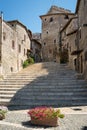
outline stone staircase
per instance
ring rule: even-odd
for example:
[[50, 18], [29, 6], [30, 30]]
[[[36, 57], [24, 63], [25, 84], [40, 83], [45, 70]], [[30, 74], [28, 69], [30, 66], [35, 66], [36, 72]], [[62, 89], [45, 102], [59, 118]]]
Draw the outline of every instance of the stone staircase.
[[16, 109], [26, 109], [31, 108], [37, 106], [47, 106], [60, 107], [65, 106], [63, 107], [70, 106], [83, 106], [87, 105], [87, 82], [81, 79], [81, 80], [76, 79], [76, 72], [75, 72], [69, 68], [68, 67], [67, 65], [61, 65], [57, 63], [53, 62], [47, 62], [45, 63], [39, 63], [32, 65], [16, 74], [8, 75], [4, 79], [3, 81], [0, 81], [0, 105], [7, 105], [9, 109], [13, 110]]

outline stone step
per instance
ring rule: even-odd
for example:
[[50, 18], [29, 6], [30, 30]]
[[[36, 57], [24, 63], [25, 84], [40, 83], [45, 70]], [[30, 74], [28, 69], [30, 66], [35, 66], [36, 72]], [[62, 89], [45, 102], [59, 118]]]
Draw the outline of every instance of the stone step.
[[15, 91], [20, 89], [21, 88], [15, 87], [11, 88], [13, 87], [3, 87], [1, 88], [0, 86], [0, 92], [3, 91], [9, 91], [7, 90], [11, 91], [14, 90]]
[[15, 95], [13, 94], [0, 94], [0, 99], [4, 98], [5, 99], [9, 99], [13, 97]]
[[[51, 81], [52, 79], [45, 78], [44, 80], [44, 78], [30, 79], [22, 78], [24, 79], [20, 78], [22, 79], [17, 79], [13, 78], [15, 79], [7, 79], [3, 81], [0, 82], [0, 84], [4, 84], [5, 82], [5, 84], [11, 82], [11, 83], [18, 82], [31, 82], [32, 81], [36, 83], [41, 82], [46, 82], [46, 83], [50, 82], [58, 82], [58, 79], [59, 81], [60, 84], [63, 80], [64, 83], [67, 83], [67, 81], [64, 77], [64, 79], [60, 79], [57, 78], [56, 80], [56, 78], [52, 81]], [[69, 79], [68, 83], [74, 82], [75, 83], [85, 83], [85, 81], [83, 80]]]
[[82, 104], [86, 105], [87, 93], [87, 84], [84, 80], [80, 80], [76, 79], [76, 73], [70, 69], [65, 65], [60, 65], [57, 63], [38, 63], [33, 66], [31, 66], [23, 70], [17, 74], [7, 75], [7, 77], [5, 77], [3, 81], [0, 81], [0, 104], [10, 105], [10, 107], [28, 107], [45, 105], [49, 105], [58, 106], [58, 105], [63, 106], [71, 106], [77, 103], [78, 104]]
[[16, 106], [16, 108], [20, 106], [24, 106], [25, 109], [27, 107], [28, 109], [28, 105], [30, 109], [30, 107], [41, 106], [52, 106], [56, 107], [65, 106], [72, 106], [77, 105], [75, 106], [80, 105], [85, 105], [83, 104], [87, 105], [87, 100], [83, 98], [84, 99], [77, 99], [79, 98], [75, 99], [77, 98], [73, 99], [62, 99], [64, 98], [58, 100], [58, 99], [53, 100], [53, 99], [48, 100], [46, 99], [47, 100], [42, 99], [38, 100], [40, 99], [36, 100], [30, 100], [30, 101], [26, 99], [24, 100], [20, 100], [22, 101], [18, 100], [16, 102], [12, 101], [9, 103], [10, 108], [12, 106]]
[[0, 105], [4, 105], [5, 106], [9, 105], [11, 99], [4, 99], [0, 98]]
[[10, 94], [15, 94], [17, 92], [15, 91], [14, 91], [10, 90], [12, 91], [4, 90], [0, 90], [0, 95], [3, 94], [5, 95], [3, 96]]

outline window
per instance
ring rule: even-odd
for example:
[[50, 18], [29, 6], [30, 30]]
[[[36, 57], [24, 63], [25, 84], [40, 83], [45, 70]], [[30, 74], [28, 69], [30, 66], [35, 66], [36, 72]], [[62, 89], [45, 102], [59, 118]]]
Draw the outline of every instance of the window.
[[24, 57], [26, 53], [25, 49], [24, 48]]
[[69, 19], [69, 16], [67, 15], [65, 15], [64, 19]]
[[70, 47], [70, 53], [71, 51], [71, 45]]
[[50, 55], [52, 52], [52, 50], [50, 48], [49, 51]]
[[69, 46], [69, 43], [67, 43], [67, 50]]
[[13, 67], [9, 68], [11, 69], [11, 72], [13, 72]]
[[84, 0], [84, 7], [86, 3], [86, 0]]
[[87, 61], [87, 50], [85, 53], [85, 61]]
[[24, 35], [24, 41], [26, 41], [26, 35]]
[[19, 45], [19, 53], [21, 53], [21, 45]]
[[3, 40], [6, 40], [6, 33], [4, 31], [3, 36]]
[[56, 39], [55, 38], [54, 43], [56, 43]]
[[1, 53], [0, 55], [0, 63], [1, 61]]
[[46, 22], [46, 17], [45, 20]]
[[12, 49], [15, 49], [15, 44], [13, 39], [12, 42]]
[[46, 43], [43, 44], [46, 45]]
[[53, 17], [51, 17], [50, 20], [51, 23], [53, 21]]
[[81, 40], [81, 28], [79, 31], [79, 37]]
[[48, 34], [48, 30], [46, 33]]

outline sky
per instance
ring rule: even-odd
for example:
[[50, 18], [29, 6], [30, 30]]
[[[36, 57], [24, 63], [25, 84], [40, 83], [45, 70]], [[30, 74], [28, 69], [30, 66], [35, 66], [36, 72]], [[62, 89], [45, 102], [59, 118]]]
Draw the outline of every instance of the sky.
[[38, 33], [36, 32], [40, 33], [41, 31], [41, 20], [39, 16], [42, 15], [46, 14], [52, 5], [56, 5], [56, 6], [71, 10], [72, 14], [73, 13], [75, 12], [77, 0], [0, 0], [0, 13], [1, 11], [3, 12], [3, 16], [5, 21], [18, 20], [22, 23], [29, 29], [33, 32], [31, 33]]

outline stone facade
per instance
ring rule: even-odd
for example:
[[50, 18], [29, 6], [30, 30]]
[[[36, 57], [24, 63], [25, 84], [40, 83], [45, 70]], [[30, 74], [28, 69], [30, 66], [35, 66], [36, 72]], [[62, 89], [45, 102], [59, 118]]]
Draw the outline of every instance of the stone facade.
[[69, 11], [70, 10], [65, 10], [65, 9], [54, 6], [52, 6], [46, 15], [44, 15], [40, 16], [40, 17], [42, 21], [42, 55], [43, 61], [53, 61], [57, 60], [55, 61], [59, 62], [59, 58], [58, 54], [59, 50], [59, 34], [61, 26], [64, 26], [71, 17], [73, 17], [74, 14]]
[[41, 51], [42, 47], [41, 42], [41, 33], [34, 33], [32, 34], [31, 47], [31, 54], [34, 58], [35, 62], [41, 62], [42, 60], [42, 55]]
[[68, 52], [69, 59], [67, 60], [69, 60], [68, 63], [71, 68], [75, 70], [77, 70], [76, 65], [77, 67], [77, 55], [75, 55], [75, 53], [77, 50], [76, 42], [77, 34], [78, 25], [77, 21], [77, 17], [74, 17], [70, 19], [67, 23], [61, 30], [60, 32], [61, 36], [61, 40], [62, 52], [65, 48]]
[[78, 44], [77, 45], [79, 54], [78, 52], [78, 72], [82, 75], [87, 79], [87, 0], [78, 0], [77, 2], [76, 13], [78, 17], [78, 27], [79, 25], [78, 30], [78, 37], [77, 38]]
[[34, 39], [32, 39], [31, 44], [31, 52], [32, 50], [31, 54], [34, 58], [35, 62], [41, 62], [41, 58], [42, 60], [41, 55], [41, 44], [38, 40]]
[[13, 21], [6, 22], [1, 19], [3, 18], [0, 18], [0, 42], [1, 58], [0, 75], [5, 75], [10, 73], [14, 73], [17, 72], [22, 69], [22, 65], [25, 60], [27, 59], [27, 50], [30, 49], [30, 33], [32, 33], [28, 30], [27, 29], [23, 24], [18, 21], [17, 20]]

